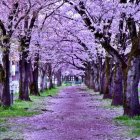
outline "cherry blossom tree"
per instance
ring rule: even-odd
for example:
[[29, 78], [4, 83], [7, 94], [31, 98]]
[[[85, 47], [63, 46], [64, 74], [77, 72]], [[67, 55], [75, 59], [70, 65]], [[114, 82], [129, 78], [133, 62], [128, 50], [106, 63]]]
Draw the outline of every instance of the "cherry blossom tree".
[[[4, 71], [3, 80], [3, 85], [2, 102], [3, 106], [10, 106], [11, 102], [10, 95], [10, 85], [9, 81], [10, 73], [10, 61], [9, 57], [11, 42], [12, 38], [14, 35], [15, 31], [17, 28], [19, 24], [29, 12], [31, 7], [30, 5], [30, 1], [22, 2], [22, 1], [2, 0], [0, 3], [1, 9], [0, 22], [1, 36], [1, 40], [2, 56], [2, 60]], [[25, 2], [26, 4], [26, 6], [25, 6], [27, 10], [25, 11], [23, 10], [24, 4]]]
[[[80, 1], [74, 2], [66, 0], [75, 10], [81, 17], [82, 18], [84, 23], [87, 27], [93, 34], [95, 38], [110, 55], [114, 57], [115, 63], [119, 63], [121, 67], [121, 71], [123, 72], [124, 82], [123, 86], [124, 88], [124, 114], [127, 115], [131, 116], [135, 115], [139, 115], [139, 105], [138, 94], [139, 72], [139, 47], [139, 30], [138, 26], [139, 16], [138, 17], [139, 11], [139, 2], [137, 1], [133, 1], [127, 2], [126, 0], [124, 1], [98, 1], [98, 0], [92, 3], [89, 1]], [[119, 36], [121, 40], [119, 43], [114, 45], [114, 40], [118, 34], [120, 32]], [[127, 53], [127, 61], [125, 61], [123, 53], [124, 55], [127, 47], [129, 51], [129, 53]], [[126, 43], [126, 39], [130, 41], [131, 41], [130, 46], [124, 43]], [[109, 93], [109, 88], [107, 85], [106, 92]], [[110, 64], [108, 60], [109, 59], [106, 59], [108, 64]], [[93, 13], [93, 9], [97, 11]], [[121, 46], [121, 50], [119, 49]], [[117, 83], [118, 79], [116, 79]], [[119, 67], [118, 70], [120, 69]]]

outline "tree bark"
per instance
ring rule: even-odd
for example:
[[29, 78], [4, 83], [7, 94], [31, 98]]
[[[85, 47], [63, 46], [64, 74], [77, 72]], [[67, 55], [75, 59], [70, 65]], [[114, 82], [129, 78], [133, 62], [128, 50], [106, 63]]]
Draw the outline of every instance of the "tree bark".
[[95, 92], [99, 92], [100, 91], [99, 88], [100, 90], [100, 85], [99, 74], [99, 70], [97, 66], [93, 66], [94, 75], [93, 76], [93, 80], [94, 90]]
[[28, 59], [29, 52], [28, 48], [29, 49], [31, 38], [32, 31], [37, 17], [38, 17], [38, 12], [40, 11], [33, 11], [33, 13], [32, 17], [30, 21], [30, 24], [29, 22], [29, 18], [30, 17], [26, 16], [24, 22], [24, 28], [25, 34], [23, 37], [22, 35], [20, 36], [21, 50], [21, 56], [20, 60], [21, 59], [19, 63], [20, 63], [20, 83], [19, 81], [20, 88], [19, 93], [20, 91], [19, 95], [19, 99], [28, 101], [30, 100], [29, 95], [29, 78], [30, 74], [29, 76], [30, 70], [30, 64], [27, 59]]
[[132, 117], [135, 116], [140, 115], [140, 108], [138, 92], [138, 86], [140, 79], [140, 29], [137, 34], [137, 29], [136, 24], [133, 18], [128, 18], [127, 23], [129, 31], [132, 44], [131, 53], [130, 51], [127, 67], [128, 68], [124, 69], [124, 78], [125, 76], [124, 85], [124, 106], [123, 104], [124, 110], [124, 115], [127, 115]]
[[4, 72], [4, 76], [3, 81], [4, 79], [3, 83], [4, 87], [3, 88], [2, 101], [2, 105], [6, 107], [10, 107], [11, 106], [11, 102], [10, 87], [10, 67], [9, 52], [9, 48], [5, 48], [7, 49], [3, 52], [3, 64]]
[[12, 5], [12, 7], [9, 14], [8, 19], [8, 23], [7, 21], [8, 25], [8, 29], [6, 29], [4, 24], [0, 19], [0, 26], [3, 38], [2, 41], [2, 49], [4, 49], [3, 54], [3, 59], [2, 57], [4, 72], [3, 87], [2, 100], [2, 105], [6, 107], [10, 107], [11, 106], [11, 102], [10, 85], [10, 61], [9, 57], [10, 49], [10, 40], [12, 36], [14, 30], [13, 29], [13, 25], [12, 23], [16, 13], [16, 11], [18, 8], [18, 2], [14, 2]]
[[86, 71], [85, 82], [86, 86], [90, 89], [94, 89], [93, 80], [94, 82], [93, 76], [94, 74], [91, 70], [91, 68], [88, 68]]
[[124, 106], [123, 104], [124, 110], [124, 115], [127, 115], [132, 117], [135, 116], [140, 115], [140, 108], [138, 92], [138, 86], [140, 79], [140, 56], [133, 58], [130, 63], [129, 67], [125, 72], [124, 89]]
[[105, 70], [105, 63], [102, 68], [101, 66], [100, 73], [100, 94], [104, 94], [104, 84]]
[[39, 58], [38, 53], [36, 57], [35, 56], [34, 69], [32, 71], [33, 80], [30, 86], [30, 94], [33, 95], [39, 96], [40, 94], [39, 93], [38, 82], [39, 70], [38, 72], [39, 67], [38, 60], [39, 62]]
[[113, 92], [112, 101], [112, 105], [116, 106], [121, 105], [123, 105], [123, 72], [120, 65], [118, 64], [116, 64], [115, 67], [113, 77], [113, 82], [112, 80], [113, 86]]
[[89, 72], [89, 88], [91, 89], [95, 89], [94, 80], [94, 73], [92, 69], [90, 67]]
[[48, 71], [49, 83], [49, 89], [55, 88], [54, 87], [53, 82], [53, 78], [52, 75], [53, 77], [52, 72], [52, 68], [51, 64], [48, 64]]
[[23, 52], [22, 56], [19, 62], [19, 70], [20, 74], [19, 85], [19, 99], [21, 100], [30, 101], [29, 94], [29, 77], [28, 79], [30, 70], [29, 66], [29, 63], [28, 63], [24, 54], [26, 52]]
[[29, 92], [29, 86], [30, 70], [30, 62], [28, 62], [28, 59], [27, 61], [29, 52], [27, 49], [29, 46], [29, 40], [26, 39], [26, 36], [23, 36], [20, 41], [22, 42], [20, 42], [21, 44], [21, 52], [22, 54], [20, 55], [19, 68], [20, 75], [19, 82], [19, 99], [21, 100], [30, 101]]
[[46, 88], [47, 90], [47, 87], [45, 79], [45, 73], [47, 72], [43, 71], [42, 72], [41, 78], [40, 89], [41, 87], [40, 91], [43, 92]]
[[49, 89], [55, 88], [54, 87], [52, 76], [49, 76]]
[[62, 85], [62, 81], [61, 78], [62, 80], [61, 70], [60, 68], [56, 74], [57, 82], [57, 86], [61, 86]]
[[110, 62], [110, 58], [108, 57], [106, 57], [106, 58], [105, 62], [106, 60], [105, 65], [105, 81], [104, 85], [105, 83], [104, 88], [104, 94], [103, 98], [105, 99], [110, 98], [108, 99], [112, 99], [112, 95], [110, 93], [110, 77], [111, 71]]

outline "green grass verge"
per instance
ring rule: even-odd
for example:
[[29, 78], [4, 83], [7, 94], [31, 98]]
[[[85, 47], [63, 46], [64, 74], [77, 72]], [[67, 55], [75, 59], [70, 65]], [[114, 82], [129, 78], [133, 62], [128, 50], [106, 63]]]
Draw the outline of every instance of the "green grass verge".
[[131, 128], [130, 136], [132, 136], [136, 137], [140, 136], [140, 116], [138, 116], [131, 118], [127, 116], [118, 116], [120, 117], [116, 117], [115, 120], [116, 121], [118, 121], [116, 122], [124, 125], [129, 126], [129, 128]]
[[65, 81], [62, 85], [63, 87], [72, 86], [72, 83], [67, 83], [69, 82], [65, 83]]
[[56, 87], [58, 88], [54, 88], [46, 91], [42, 93], [41, 92], [41, 97], [44, 97], [53, 96], [57, 94], [61, 88], [62, 87]]
[[44, 98], [45, 97], [52, 96], [56, 95], [59, 91], [59, 88], [53, 88], [55, 89], [48, 90], [40, 94], [42, 95], [38, 96], [30, 96], [31, 100], [32, 101], [25, 102], [27, 101], [16, 100], [14, 101], [14, 105], [11, 107], [6, 109], [2, 107], [0, 107], [0, 121], [1, 123], [1, 118], [8, 117], [12, 117], [27, 116], [32, 116], [36, 114], [38, 114], [38, 112], [36, 112], [35, 108], [38, 107]]
[[[3, 140], [6, 137], [11, 138], [15, 138], [17, 133], [18, 136], [16, 137], [19, 137], [19, 135], [22, 135], [21, 132], [15, 132], [10, 131], [10, 128], [14, 127], [15, 124], [11, 124], [6, 120], [15, 117], [27, 117], [35, 115], [42, 113], [42, 109], [46, 109], [46, 98], [49, 96], [53, 96], [57, 94], [61, 88], [61, 87], [57, 88], [54, 88], [50, 90], [48, 90], [40, 94], [40, 96], [30, 96], [31, 100], [32, 101], [25, 102], [27, 101], [16, 100], [14, 101], [14, 105], [12, 107], [8, 108], [6, 108], [0, 107], [0, 133], [3, 134]], [[14, 94], [14, 96], [17, 96], [16, 99], [18, 98], [18, 94]], [[0, 140], [1, 140], [1, 134], [0, 136]], [[20, 126], [17, 127], [20, 128]], [[22, 129], [22, 126], [21, 127]], [[14, 133], [14, 136], [13, 134]]]

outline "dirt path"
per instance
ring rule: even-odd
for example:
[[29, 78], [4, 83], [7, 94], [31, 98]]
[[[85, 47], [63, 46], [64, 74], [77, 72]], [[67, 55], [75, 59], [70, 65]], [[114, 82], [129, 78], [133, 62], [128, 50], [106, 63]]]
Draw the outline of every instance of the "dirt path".
[[123, 136], [123, 133], [125, 128], [121, 126], [116, 126], [118, 125], [113, 122], [113, 118], [119, 115], [123, 115], [121, 111], [113, 110], [108, 108], [104, 108], [101, 100], [101, 96], [88, 94], [87, 91], [84, 90], [78, 87], [71, 87], [64, 89], [58, 96], [50, 98], [47, 104], [48, 111], [40, 115], [35, 116], [33, 117], [20, 119], [16, 120], [17, 124], [21, 124], [26, 126], [24, 129], [23, 133], [24, 137], [25, 140], [126, 140], [127, 138]]

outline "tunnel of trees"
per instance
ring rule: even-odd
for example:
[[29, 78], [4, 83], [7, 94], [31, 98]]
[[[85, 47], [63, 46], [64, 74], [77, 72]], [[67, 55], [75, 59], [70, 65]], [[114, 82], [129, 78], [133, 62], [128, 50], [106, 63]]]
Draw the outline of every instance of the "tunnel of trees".
[[[80, 73], [84, 80], [85, 85], [89, 88], [103, 95], [103, 99], [112, 99], [112, 105], [117, 106], [122, 105], [124, 110], [124, 115], [133, 116], [140, 115], [140, 109], [138, 89], [140, 78], [140, 0], [97, 0], [93, 1], [89, 0], [26, 0], [0, 0], [0, 45], [1, 49], [0, 80], [0, 100], [1, 106], [7, 107], [11, 106], [11, 92], [10, 88], [11, 76], [11, 63], [14, 62], [19, 68], [19, 99], [21, 100], [30, 101], [30, 94], [38, 96], [47, 88], [51, 89], [55, 86], [53, 82], [54, 78], [57, 79], [57, 85], [61, 87], [62, 81], [62, 75], [66, 70], [70, 70], [74, 73]], [[40, 88], [38, 86], [38, 79], [40, 76]], [[48, 77], [49, 85], [46, 82], [46, 76]]]

